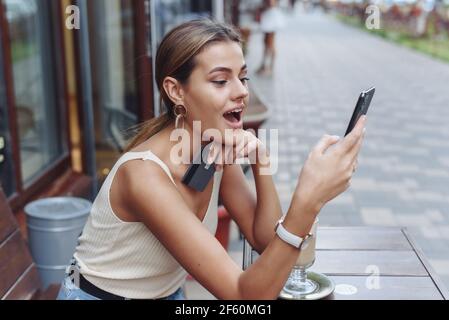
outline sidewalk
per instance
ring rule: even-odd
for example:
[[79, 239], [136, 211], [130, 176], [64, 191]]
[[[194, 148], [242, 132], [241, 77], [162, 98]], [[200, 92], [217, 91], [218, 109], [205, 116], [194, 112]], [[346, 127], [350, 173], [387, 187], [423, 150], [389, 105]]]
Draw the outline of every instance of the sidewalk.
[[[325, 226], [406, 226], [409, 231], [444, 282], [449, 287], [449, 131], [449, 91], [447, 87], [449, 76], [449, 65], [342, 24], [333, 18], [318, 12], [305, 14], [298, 10], [290, 19], [287, 29], [277, 35], [276, 41], [278, 54], [273, 77], [259, 77], [254, 74], [261, 60], [263, 39], [261, 33], [252, 33], [247, 58], [251, 81], [258, 95], [271, 111], [271, 116], [263, 128], [279, 129], [279, 170], [274, 178], [284, 212], [286, 212], [302, 166], [311, 148], [324, 133], [343, 135], [360, 91], [374, 85], [377, 89], [369, 114], [366, 137], [359, 161], [359, 167], [353, 179], [350, 189], [327, 205], [320, 214], [320, 225]], [[195, 282], [189, 282], [186, 287], [188, 299], [208, 299], [213, 297]], [[242, 245], [234, 228], [233, 243], [230, 254], [241, 262]]]
[[290, 19], [287, 28], [276, 36], [278, 54], [273, 77], [259, 77], [253, 74], [261, 62], [263, 38], [261, 34], [252, 34], [248, 48], [247, 62], [250, 68], [250, 78], [258, 94], [271, 111], [271, 116], [264, 128], [279, 128], [279, 168], [275, 180], [284, 211], [288, 209], [301, 167], [313, 145], [325, 133], [343, 135], [360, 91], [374, 85], [377, 89], [369, 114], [366, 137], [359, 161], [359, 167], [353, 179], [350, 189], [327, 205], [320, 214], [320, 225], [349, 226], [369, 225], [380, 226], [406, 226], [432, 264], [449, 288], [449, 127], [449, 93], [447, 89], [449, 77], [449, 65], [406, 48], [401, 47], [357, 29], [342, 24], [332, 17], [318, 12], [309, 14], [297, 12]]

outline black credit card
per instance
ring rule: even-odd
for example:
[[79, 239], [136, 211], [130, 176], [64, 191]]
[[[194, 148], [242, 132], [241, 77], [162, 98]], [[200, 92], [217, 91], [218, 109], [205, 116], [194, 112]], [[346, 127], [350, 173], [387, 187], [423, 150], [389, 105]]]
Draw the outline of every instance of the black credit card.
[[[212, 145], [212, 143], [203, 147], [202, 147], [200, 152], [195, 156], [194, 161], [190, 166], [182, 178], [182, 182], [189, 187], [198, 191], [204, 191], [210, 180], [214, 176], [215, 170], [215, 163], [208, 164], [202, 160], [207, 158], [207, 156]], [[204, 158], [202, 155], [204, 152]]]

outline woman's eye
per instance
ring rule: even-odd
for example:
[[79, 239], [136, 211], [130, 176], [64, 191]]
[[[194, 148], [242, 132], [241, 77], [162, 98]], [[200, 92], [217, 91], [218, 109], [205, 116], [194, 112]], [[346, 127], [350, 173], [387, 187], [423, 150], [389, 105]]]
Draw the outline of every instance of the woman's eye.
[[[212, 82], [221, 86], [225, 85], [228, 81], [226, 80], [220, 80], [218, 81], [212, 81]], [[245, 77], [243, 78], [241, 78], [240, 81], [245, 84], [246, 82], [250, 80], [249, 78]]]
[[250, 80], [250, 79], [246, 77], [241, 79], [240, 79], [242, 83], [245, 83]]
[[227, 80], [222, 80], [220, 81], [211, 81], [214, 83], [221, 85], [225, 85], [227, 82]]

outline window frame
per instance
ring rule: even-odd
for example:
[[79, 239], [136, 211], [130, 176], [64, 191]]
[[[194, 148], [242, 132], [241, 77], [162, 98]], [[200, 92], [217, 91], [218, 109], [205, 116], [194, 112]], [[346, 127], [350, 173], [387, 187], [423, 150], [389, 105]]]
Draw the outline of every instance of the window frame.
[[[41, 197], [65, 195], [80, 196], [89, 198], [96, 194], [90, 194], [95, 187], [95, 176], [89, 173], [88, 151], [86, 125], [82, 106], [84, 99], [82, 83], [84, 79], [80, 69], [82, 65], [80, 51], [82, 47], [80, 40], [80, 30], [74, 30], [72, 39], [76, 88], [76, 110], [78, 118], [76, 125], [71, 121], [70, 116], [70, 101], [67, 73], [68, 67], [66, 59], [65, 30], [65, 5], [80, 5], [80, 0], [51, 0], [49, 6], [51, 11], [47, 15], [52, 18], [47, 20], [51, 27], [51, 31], [46, 37], [50, 38], [52, 54], [57, 58], [51, 61], [53, 66], [50, 70], [55, 83], [55, 92], [53, 97], [60, 114], [61, 127], [64, 132], [64, 143], [67, 148], [60, 157], [44, 170], [40, 171], [38, 175], [28, 184], [24, 185], [22, 181], [18, 128], [12, 66], [11, 47], [9, 41], [9, 29], [4, 0], [0, 0], [0, 69], [3, 73], [6, 93], [5, 101], [8, 118], [8, 131], [11, 138], [10, 145], [14, 170], [15, 192], [8, 197], [9, 205], [16, 214], [22, 229], [22, 233], [26, 236], [23, 207], [28, 202]], [[138, 106], [139, 122], [151, 119], [155, 116], [153, 59], [151, 48], [151, 27], [150, 0], [133, 0], [135, 39], [134, 54], [137, 59], [136, 68]], [[71, 125], [75, 125], [81, 130], [82, 136], [78, 146], [72, 145]], [[75, 171], [72, 153], [75, 147], [81, 151], [81, 168]]]
[[[44, 10], [47, 19], [45, 29], [51, 31], [45, 37], [45, 41], [48, 41], [51, 46], [51, 58], [46, 59], [46, 66], [53, 65], [50, 69], [51, 75], [45, 75], [52, 77], [54, 84], [54, 90], [52, 98], [59, 113], [60, 128], [64, 131], [63, 143], [65, 147], [63, 151], [58, 158], [31, 180], [25, 184], [22, 180], [21, 167], [22, 164], [19, 145], [20, 141], [18, 133], [18, 127], [11, 53], [9, 26], [6, 16], [6, 9], [4, 1], [0, 0], [0, 38], [2, 42], [0, 48], [3, 52], [0, 56], [2, 58], [0, 70], [2, 70], [5, 82], [6, 98], [6, 108], [8, 116], [8, 127], [11, 140], [11, 146], [12, 160], [14, 164], [15, 192], [8, 197], [10, 205], [14, 211], [22, 207], [31, 199], [53, 182], [72, 166], [70, 154], [71, 147], [69, 122], [68, 115], [68, 106], [65, 61], [64, 62], [65, 52], [62, 31], [61, 5], [59, 1], [46, 2], [50, 10]], [[50, 16], [56, 19], [48, 19], [48, 15]], [[44, 89], [48, 90], [48, 86]]]

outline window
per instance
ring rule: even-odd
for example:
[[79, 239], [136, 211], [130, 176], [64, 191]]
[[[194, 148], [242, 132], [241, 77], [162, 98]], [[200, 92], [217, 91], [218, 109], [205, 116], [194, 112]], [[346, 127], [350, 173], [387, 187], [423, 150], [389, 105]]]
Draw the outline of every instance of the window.
[[136, 77], [136, 67], [142, 57], [135, 57], [135, 26], [134, 22], [135, 16], [133, 1], [129, 0], [97, 0], [88, 2], [89, 39], [92, 79], [93, 107], [94, 111], [96, 158], [97, 176], [100, 186], [118, 156], [123, 150], [129, 137], [128, 129], [139, 122], [139, 101], [137, 89], [138, 81], [144, 80]]
[[[153, 9], [151, 20], [152, 29], [152, 49], [154, 56], [159, 45], [166, 33], [177, 26], [185, 22], [203, 17], [212, 18], [212, 0], [171, 0], [167, 1], [163, 0], [151, 0], [151, 2]], [[160, 94], [156, 89], [154, 93], [155, 109], [160, 110], [159, 100]]]
[[155, 0], [154, 3], [155, 12], [154, 23], [157, 45], [161, 41], [164, 35], [169, 31], [178, 25], [184, 22], [202, 17], [206, 17], [211, 18], [212, 14], [212, 0], [172, 0], [168, 1], [160, 0]]
[[[5, 83], [3, 75], [3, 70], [1, 70], [1, 63], [0, 66], [0, 182], [5, 193], [7, 197], [11, 195], [15, 190], [15, 181], [12, 157], [11, 154], [11, 141], [9, 132], [8, 121], [8, 114], [6, 104], [6, 89], [4, 85]], [[2, 51], [0, 46], [0, 61], [2, 61]]]
[[29, 185], [42, 171], [46, 169], [67, 151], [67, 137], [61, 110], [57, 104], [57, 95], [58, 89], [56, 85], [55, 58], [52, 43], [52, 30], [49, 4], [45, 1], [33, 0], [4, 0], [9, 31], [10, 52], [12, 63], [12, 76], [14, 92], [15, 111], [17, 118], [18, 135], [20, 155], [20, 167], [22, 182], [25, 186]]

